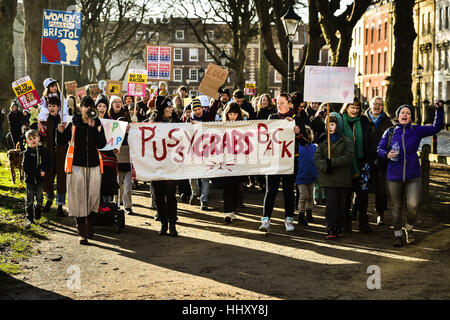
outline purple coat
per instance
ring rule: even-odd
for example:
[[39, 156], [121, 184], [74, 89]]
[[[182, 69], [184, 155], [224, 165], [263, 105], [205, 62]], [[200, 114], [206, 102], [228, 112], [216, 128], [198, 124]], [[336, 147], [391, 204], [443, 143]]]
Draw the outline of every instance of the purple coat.
[[401, 181], [406, 182], [420, 177], [421, 175], [419, 158], [417, 153], [420, 142], [422, 138], [436, 134], [443, 128], [444, 111], [442, 110], [436, 111], [433, 125], [424, 126], [407, 124], [406, 126], [398, 124], [395, 127], [391, 142], [390, 148], [388, 150], [388, 130], [385, 131], [381, 139], [377, 150], [379, 157], [386, 158], [389, 151], [396, 142], [400, 145], [400, 152], [397, 161], [388, 160], [387, 173], [387, 181]]

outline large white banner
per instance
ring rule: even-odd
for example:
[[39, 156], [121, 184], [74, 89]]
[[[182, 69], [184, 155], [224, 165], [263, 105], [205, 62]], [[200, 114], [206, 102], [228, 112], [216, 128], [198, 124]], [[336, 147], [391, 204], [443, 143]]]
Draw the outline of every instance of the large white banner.
[[295, 147], [294, 121], [282, 120], [268, 120], [260, 121], [251, 121], [221, 122], [195, 123], [137, 123], [131, 124], [128, 138], [131, 160], [136, 172], [136, 178], [141, 181], [160, 180], [175, 180], [197, 178], [209, 178], [229, 176], [288, 174], [293, 174]]
[[348, 67], [309, 66], [305, 66], [304, 95], [304, 101], [317, 102], [342, 103], [353, 102], [354, 96], [354, 68]]

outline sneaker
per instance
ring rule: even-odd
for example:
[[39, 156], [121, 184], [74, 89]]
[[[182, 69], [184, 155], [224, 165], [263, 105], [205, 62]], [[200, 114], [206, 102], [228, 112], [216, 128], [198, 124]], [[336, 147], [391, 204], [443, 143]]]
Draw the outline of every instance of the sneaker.
[[25, 223], [25, 229], [29, 229], [30, 228], [32, 223], [34, 222], [30, 220], [27, 220]]
[[225, 217], [224, 218], [225, 222], [230, 223], [232, 222], [232, 216], [231, 218], [232, 213], [225, 213]]
[[262, 219], [261, 217], [261, 223], [262, 221], [260, 228], [259, 226], [259, 231], [268, 232], [269, 232], [270, 220], [268, 217], [263, 217]]
[[197, 197], [198, 196], [192, 195], [191, 196], [189, 200], [189, 204], [192, 205], [196, 205], [198, 200]]
[[377, 216], [377, 224], [380, 228], [380, 226], [385, 226], [385, 224], [383, 218], [381, 216]]
[[397, 237], [394, 237], [394, 241], [393, 246], [396, 247], [402, 247], [404, 244], [403, 237], [399, 236], [395, 236]]
[[208, 210], [207, 203], [208, 202], [202, 202], [201, 205], [201, 210], [206, 211]]
[[414, 232], [413, 229], [407, 230], [409, 229], [405, 229], [406, 239], [406, 243], [409, 244], [414, 244], [415, 242]]
[[334, 227], [328, 227], [327, 230], [327, 234], [326, 239], [328, 240], [332, 240], [336, 238], [335, 229]]
[[299, 214], [298, 223], [300, 226], [308, 226], [308, 222], [305, 217], [305, 213], [304, 212], [300, 212]]
[[289, 232], [294, 231], [295, 227], [294, 229], [293, 220], [295, 220], [291, 217], [287, 217], [285, 221], [285, 227], [287, 232]]
[[341, 237], [344, 236], [343, 228], [344, 227], [340, 226], [336, 228], [335, 234], [337, 237]]
[[159, 215], [157, 213], [154, 218], [155, 221], [160, 221]]
[[49, 212], [50, 208], [52, 205], [52, 201], [47, 201], [45, 205], [42, 210], [44, 212]]
[[231, 218], [233, 222], [236, 218], [236, 213], [235, 212], [231, 212]]
[[126, 208], [125, 211], [127, 215], [133, 215], [133, 212], [131, 208]]
[[188, 203], [190, 199], [189, 196], [184, 193], [182, 195], [181, 193], [180, 200], [184, 203]]
[[65, 217], [64, 211], [63, 210], [62, 205], [58, 205], [58, 208], [56, 216], [59, 217]]

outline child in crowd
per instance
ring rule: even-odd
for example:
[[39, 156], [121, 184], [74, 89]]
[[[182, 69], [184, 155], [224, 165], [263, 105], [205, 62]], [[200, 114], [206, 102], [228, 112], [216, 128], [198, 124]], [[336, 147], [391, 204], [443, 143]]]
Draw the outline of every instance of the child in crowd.
[[43, 210], [45, 212], [49, 211], [55, 198], [54, 189], [54, 183], [55, 177], [57, 177], [56, 192], [56, 203], [58, 206], [57, 217], [64, 217], [65, 215], [63, 211], [63, 205], [65, 205], [66, 183], [66, 174], [64, 168], [65, 159], [67, 151], [68, 144], [57, 145], [55, 142], [58, 125], [61, 123], [59, 111], [60, 109], [60, 102], [59, 98], [55, 96], [51, 96], [47, 102], [47, 108], [49, 112], [47, 117], [47, 121], [42, 123], [46, 129], [45, 134], [42, 139], [48, 151], [52, 164], [48, 173], [45, 178], [43, 189], [46, 194], [47, 201]]
[[40, 110], [40, 109], [39, 105], [34, 105], [29, 109], [30, 115], [29, 121], [30, 129], [38, 130], [38, 117]]
[[299, 144], [298, 150], [299, 154], [298, 159], [298, 168], [296, 180], [299, 190], [300, 197], [299, 202], [299, 218], [298, 223], [302, 226], [308, 226], [308, 221], [312, 221], [312, 211], [314, 203], [313, 194], [314, 182], [317, 180], [318, 174], [316, 165], [314, 161], [314, 157], [317, 147], [316, 145], [311, 142], [315, 139], [311, 127], [305, 126], [306, 134], [301, 137], [307, 142]]
[[325, 212], [327, 227], [327, 234], [326, 239], [334, 239], [338, 236], [342, 236], [345, 220], [346, 204], [346, 200], [351, 191], [351, 171], [354, 154], [353, 142], [343, 134], [343, 119], [337, 112], [332, 112], [329, 117], [329, 124], [331, 152], [330, 160], [328, 156], [328, 141], [326, 132], [318, 140], [318, 148], [315, 154], [315, 160], [319, 173], [318, 184], [325, 189], [326, 208]]
[[190, 122], [191, 117], [192, 115], [191, 104], [189, 104], [184, 107], [184, 110], [182, 118], [181, 117], [182, 122]]
[[[61, 91], [56, 79], [48, 78], [43, 81], [44, 89], [43, 95], [41, 99], [40, 110], [38, 117], [39, 122], [43, 121], [47, 121], [47, 118], [49, 114], [49, 111], [47, 106], [49, 98], [53, 96], [61, 99]], [[63, 122], [66, 123], [68, 122], [69, 110], [67, 101], [63, 96], [63, 102], [61, 103], [63, 107]]]
[[[42, 190], [43, 186], [43, 178], [50, 169], [50, 161], [47, 150], [45, 147], [39, 145], [40, 138], [39, 133], [35, 130], [31, 129], [25, 133], [26, 140], [28, 145], [24, 154], [22, 166], [25, 174], [26, 190], [27, 194], [26, 199], [26, 221], [25, 228], [28, 229], [35, 220], [39, 220], [41, 216], [41, 210], [43, 202], [43, 194]], [[34, 205], [34, 200], [36, 197], [36, 205]]]

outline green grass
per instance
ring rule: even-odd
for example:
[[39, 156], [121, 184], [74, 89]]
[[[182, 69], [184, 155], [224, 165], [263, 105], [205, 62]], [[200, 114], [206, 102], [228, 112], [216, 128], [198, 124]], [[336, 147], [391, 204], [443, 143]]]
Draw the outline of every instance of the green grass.
[[16, 184], [12, 184], [6, 153], [2, 151], [0, 154], [0, 270], [10, 274], [17, 274], [23, 272], [19, 263], [24, 259], [26, 259], [35, 254], [33, 247], [37, 242], [47, 239], [47, 231], [42, 227], [52, 220], [55, 215], [53, 211], [43, 215], [38, 224], [32, 224], [29, 230], [25, 229], [25, 201], [26, 191], [24, 182], [16, 180]]

